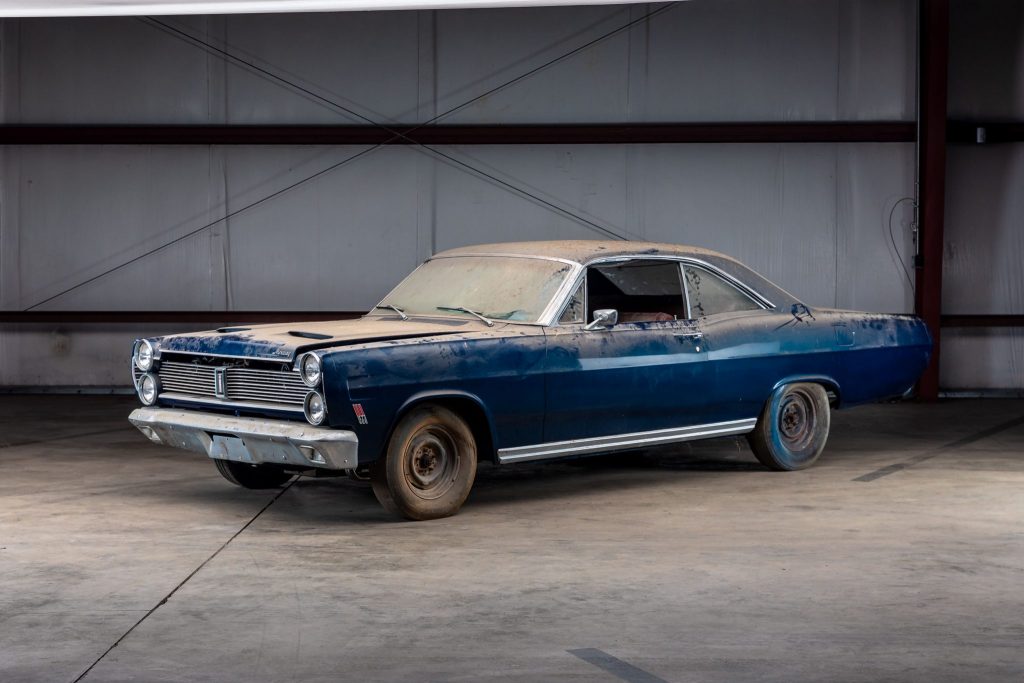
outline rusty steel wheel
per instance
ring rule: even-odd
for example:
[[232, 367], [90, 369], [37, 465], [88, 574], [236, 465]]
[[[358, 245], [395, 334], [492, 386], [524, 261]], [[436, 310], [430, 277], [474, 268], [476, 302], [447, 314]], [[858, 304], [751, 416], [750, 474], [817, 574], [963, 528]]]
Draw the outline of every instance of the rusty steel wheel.
[[452, 411], [440, 406], [429, 405], [416, 408], [399, 422], [389, 442], [386, 454], [371, 467], [371, 480], [374, 492], [381, 504], [390, 511], [413, 520], [424, 520], [448, 516], [456, 513], [467, 497], [474, 481], [477, 463], [476, 445], [471, 430], [462, 418]]
[[754, 430], [748, 437], [752, 450], [760, 462], [771, 469], [779, 471], [792, 471], [809, 467], [818, 459], [826, 443], [830, 426], [830, 408], [826, 392], [821, 385], [810, 383], [794, 383], [779, 387], [766, 404]]

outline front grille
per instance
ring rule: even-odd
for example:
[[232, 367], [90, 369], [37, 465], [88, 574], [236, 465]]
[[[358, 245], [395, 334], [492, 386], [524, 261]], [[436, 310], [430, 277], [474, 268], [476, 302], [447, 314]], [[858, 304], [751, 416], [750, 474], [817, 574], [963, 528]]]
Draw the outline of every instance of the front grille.
[[[301, 410], [308, 390], [297, 371], [262, 369], [218, 363], [217, 359], [203, 359], [204, 362], [185, 362], [165, 360], [160, 363], [157, 369], [161, 387], [161, 396], [173, 394], [167, 398], [190, 398], [208, 399], [229, 403], [256, 403]], [[217, 377], [218, 372], [223, 374], [223, 385], [218, 388]]]

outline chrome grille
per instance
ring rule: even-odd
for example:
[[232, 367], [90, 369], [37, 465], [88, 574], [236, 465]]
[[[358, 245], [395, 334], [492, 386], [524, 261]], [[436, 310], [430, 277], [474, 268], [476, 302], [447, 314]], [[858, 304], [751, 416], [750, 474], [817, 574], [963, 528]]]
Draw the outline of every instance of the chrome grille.
[[[158, 370], [162, 394], [169, 393], [213, 399], [230, 402], [251, 402], [275, 404], [301, 408], [308, 390], [297, 371], [266, 370], [235, 366], [219, 366], [170, 361], [160, 362]], [[218, 395], [216, 377], [218, 370], [224, 374], [224, 392]]]

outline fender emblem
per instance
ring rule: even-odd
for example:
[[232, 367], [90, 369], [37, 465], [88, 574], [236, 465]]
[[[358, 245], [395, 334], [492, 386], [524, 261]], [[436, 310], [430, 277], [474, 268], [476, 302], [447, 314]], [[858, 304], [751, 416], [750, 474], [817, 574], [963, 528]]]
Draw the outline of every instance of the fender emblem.
[[352, 406], [358, 422], [359, 424], [364, 425], [368, 424], [368, 420], [365, 411], [360, 403], [353, 403]]

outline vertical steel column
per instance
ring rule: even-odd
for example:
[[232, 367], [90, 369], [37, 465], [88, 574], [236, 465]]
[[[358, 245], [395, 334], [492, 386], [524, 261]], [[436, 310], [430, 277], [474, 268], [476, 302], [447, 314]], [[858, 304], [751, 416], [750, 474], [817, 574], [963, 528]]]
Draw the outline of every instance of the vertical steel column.
[[920, 78], [918, 107], [920, 126], [919, 187], [920, 207], [919, 224], [920, 228], [915, 293], [915, 312], [926, 322], [934, 341], [933, 357], [919, 383], [918, 394], [922, 400], [933, 401], [938, 399], [941, 314], [946, 161], [947, 83], [949, 40], [949, 0], [919, 0], [919, 42]]

